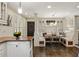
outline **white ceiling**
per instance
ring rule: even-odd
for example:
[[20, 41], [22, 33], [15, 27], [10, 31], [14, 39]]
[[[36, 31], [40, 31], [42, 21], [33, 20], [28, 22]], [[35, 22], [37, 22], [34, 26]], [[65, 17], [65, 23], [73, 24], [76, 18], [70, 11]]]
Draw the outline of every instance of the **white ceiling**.
[[[58, 16], [62, 17], [60, 16], [74, 15], [79, 15], [79, 9], [75, 6], [78, 6], [79, 4], [78, 2], [22, 2], [21, 5], [22, 3], [23, 13], [22, 14], [26, 16], [34, 16], [36, 12], [38, 15], [38, 16], [43, 17], [43, 16], [46, 17]], [[9, 8], [10, 8], [17, 12], [17, 10], [19, 6], [19, 2], [9, 2], [7, 3]], [[50, 5], [53, 7], [49, 9], [48, 10], [47, 6]]]

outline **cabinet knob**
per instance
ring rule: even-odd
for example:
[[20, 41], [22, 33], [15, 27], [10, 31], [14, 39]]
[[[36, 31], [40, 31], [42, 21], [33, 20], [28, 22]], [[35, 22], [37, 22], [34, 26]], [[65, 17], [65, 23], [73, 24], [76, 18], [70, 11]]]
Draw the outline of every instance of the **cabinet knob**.
[[15, 46], [18, 47], [18, 45]]

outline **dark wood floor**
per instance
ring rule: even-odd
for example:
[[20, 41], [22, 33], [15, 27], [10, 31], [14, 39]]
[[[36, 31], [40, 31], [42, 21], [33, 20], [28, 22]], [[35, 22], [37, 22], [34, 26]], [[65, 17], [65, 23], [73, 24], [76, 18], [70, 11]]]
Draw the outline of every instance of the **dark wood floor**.
[[77, 47], [68, 48], [63, 46], [62, 44], [58, 43], [54, 43], [50, 45], [49, 43], [47, 46], [48, 47], [34, 47], [34, 57], [77, 57], [79, 52], [79, 49], [75, 48]]

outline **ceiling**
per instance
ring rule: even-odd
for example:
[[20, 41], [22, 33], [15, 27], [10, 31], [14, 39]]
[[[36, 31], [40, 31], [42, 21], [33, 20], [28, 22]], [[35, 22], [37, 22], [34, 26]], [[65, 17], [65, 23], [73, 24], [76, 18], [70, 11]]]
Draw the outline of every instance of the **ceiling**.
[[[30, 16], [28, 17], [38, 15], [40, 17], [51, 17], [56, 16], [61, 17], [71, 15], [79, 15], [79, 8], [76, 7], [79, 5], [79, 3], [77, 2], [23, 2], [21, 3], [23, 11], [22, 15], [27, 16], [25, 17]], [[19, 6], [19, 2], [8, 2], [7, 4], [9, 5], [7, 6], [17, 12]], [[51, 5], [52, 8], [49, 8], [48, 10], [47, 6], [50, 5]]]

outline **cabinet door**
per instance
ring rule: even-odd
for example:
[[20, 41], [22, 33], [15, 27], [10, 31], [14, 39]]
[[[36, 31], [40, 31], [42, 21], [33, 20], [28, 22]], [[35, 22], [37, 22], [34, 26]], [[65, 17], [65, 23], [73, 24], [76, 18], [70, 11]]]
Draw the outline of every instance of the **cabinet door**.
[[[31, 50], [30, 50], [31, 48], [30, 48], [30, 42], [19, 42], [19, 44], [17, 45], [17, 53], [19, 53], [19, 54], [16, 54], [21, 57], [26, 57], [26, 56], [29, 57], [30, 56], [30, 52]], [[19, 53], [20, 52], [20, 53]]]
[[25, 42], [8, 42], [7, 47], [7, 56], [12, 57], [27, 57], [31, 56], [31, 52], [30, 43], [29, 41]]
[[5, 2], [0, 2], [0, 24], [7, 24], [7, 3]]
[[7, 50], [6, 43], [2, 43], [1, 45], [0, 43], [0, 57], [6, 57], [7, 55]]
[[17, 56], [16, 52], [17, 54], [16, 48], [16, 44], [15, 43], [13, 44], [12, 42], [12, 44], [8, 42], [7, 43], [7, 55], [8, 57], [12, 57]]

